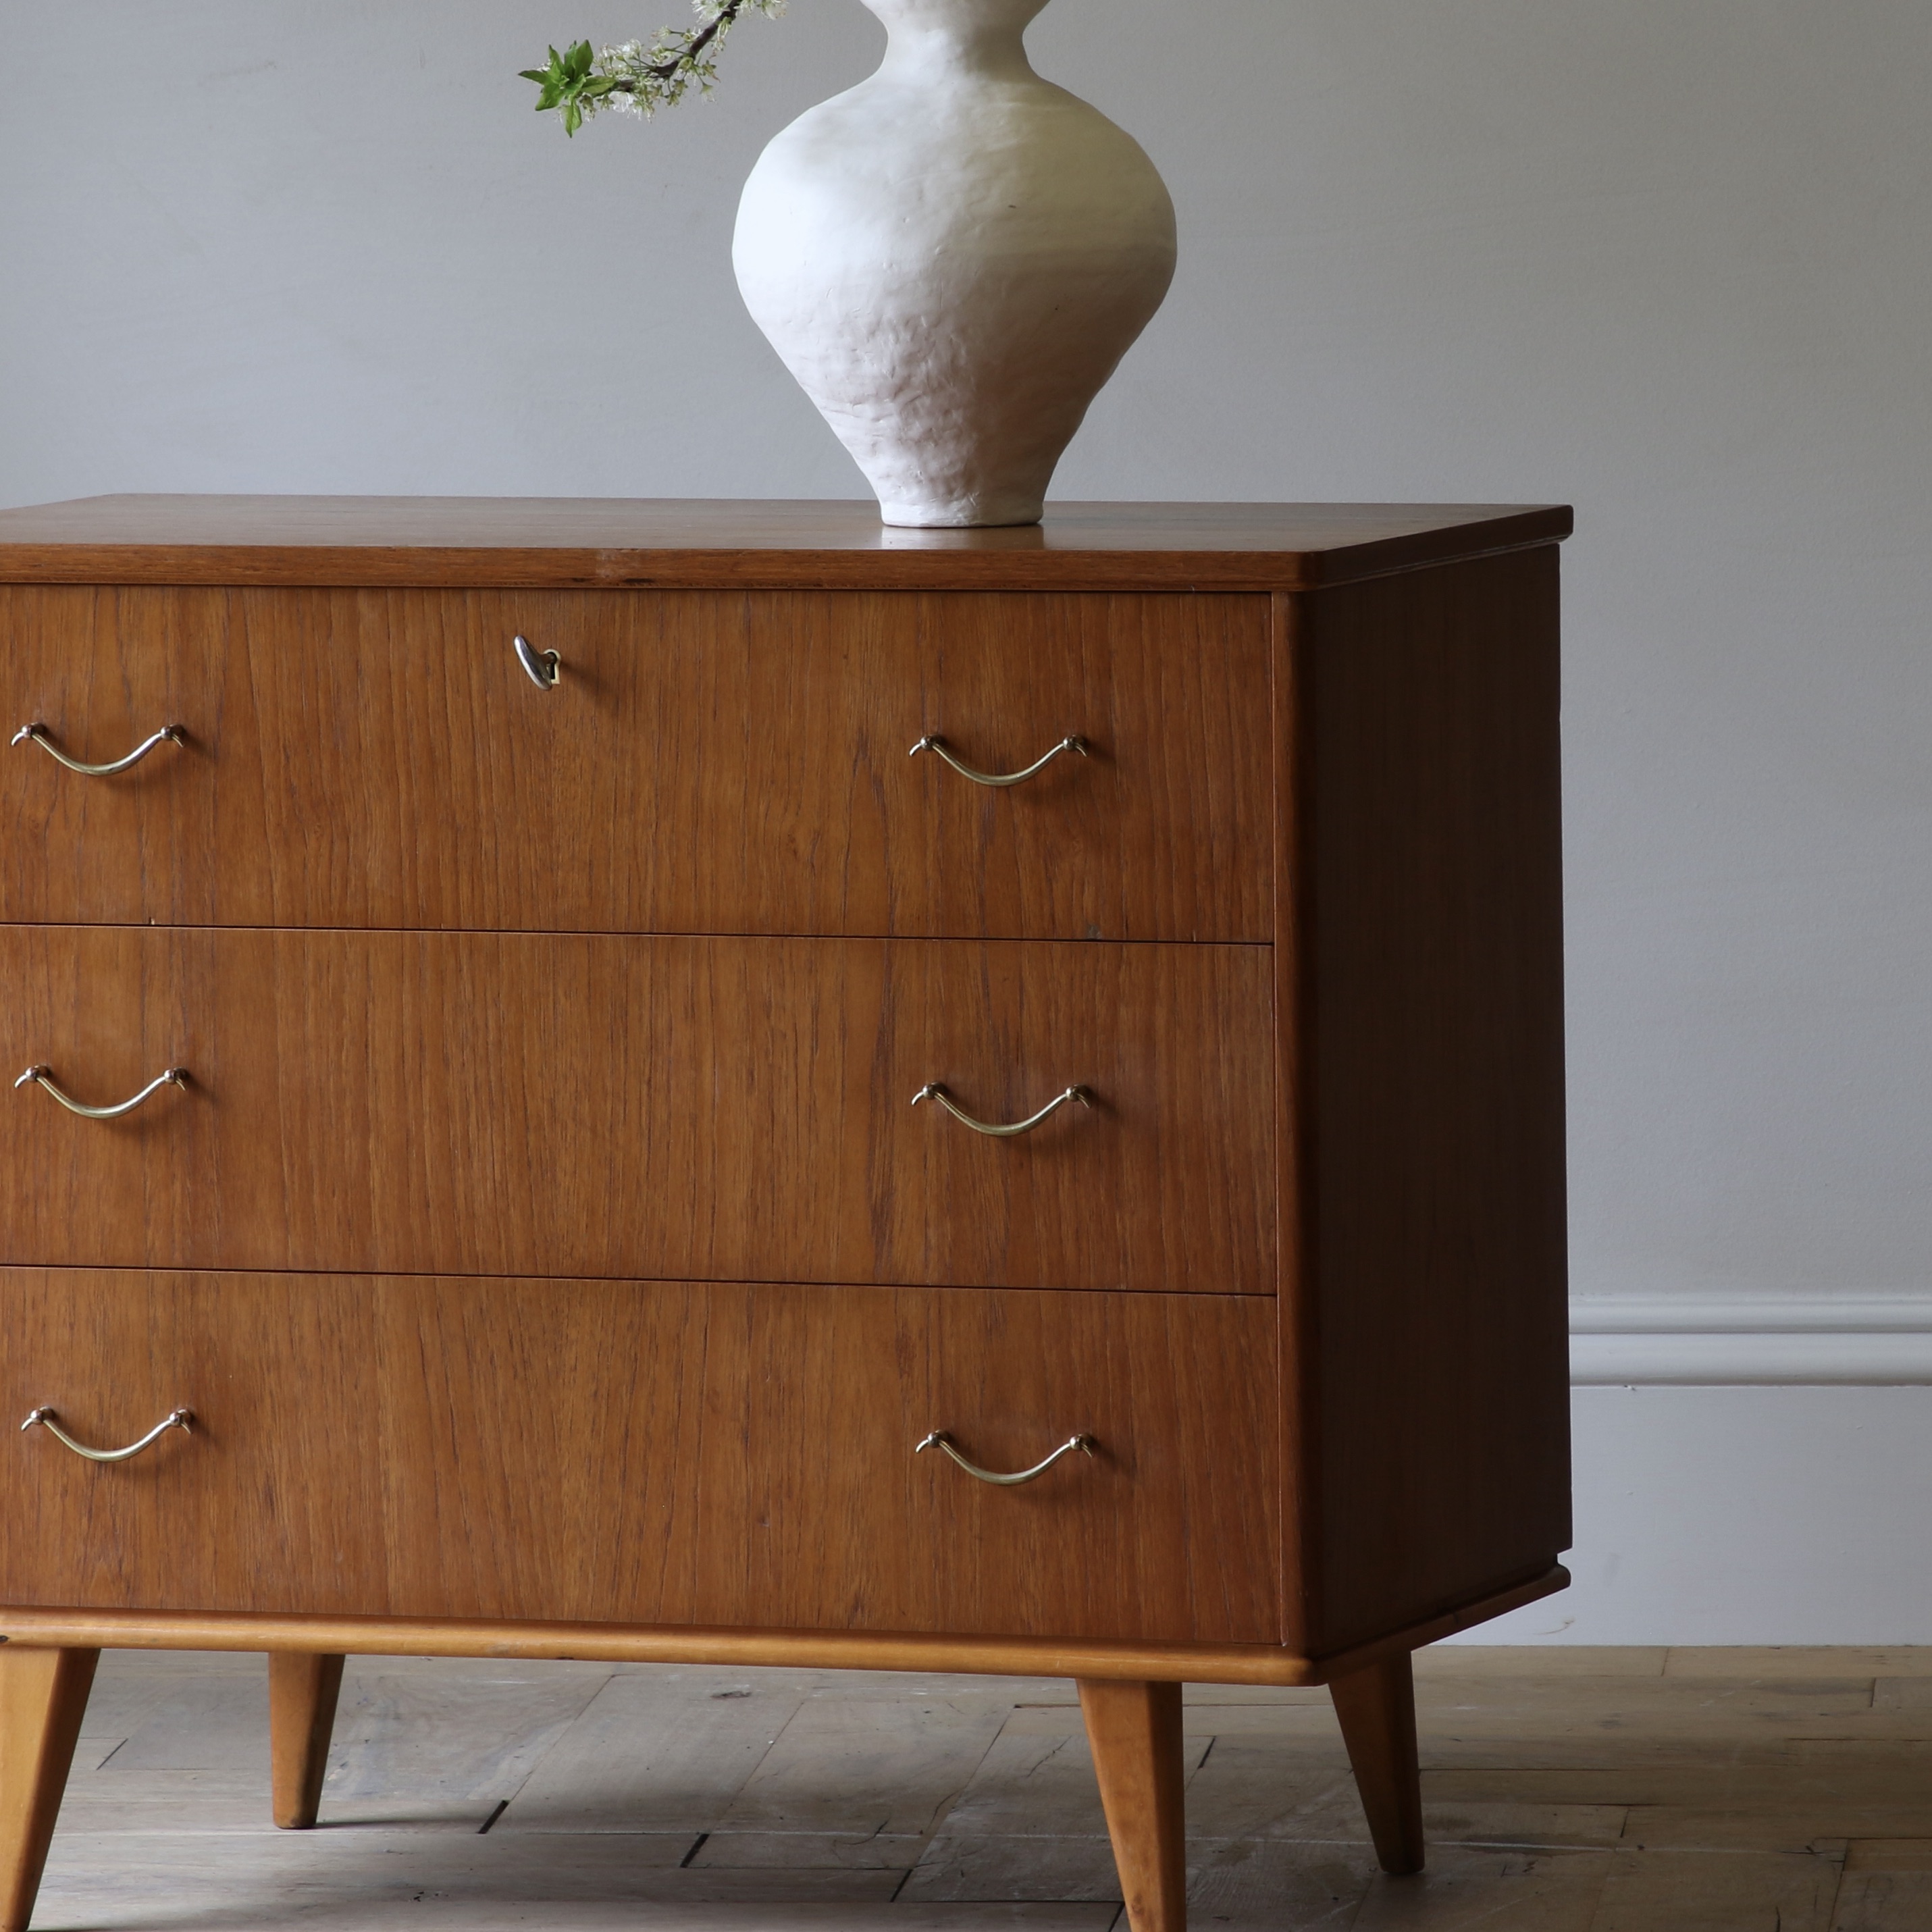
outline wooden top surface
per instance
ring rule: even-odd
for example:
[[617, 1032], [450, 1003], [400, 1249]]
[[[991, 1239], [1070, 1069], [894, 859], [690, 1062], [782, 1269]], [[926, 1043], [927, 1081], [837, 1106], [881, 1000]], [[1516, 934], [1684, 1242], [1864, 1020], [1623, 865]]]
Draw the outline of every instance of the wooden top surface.
[[1042, 525], [1017, 529], [933, 531], [885, 529], [871, 502], [122, 494], [0, 512], [0, 582], [260, 585], [1269, 591], [1309, 589], [1563, 538], [1574, 526], [1568, 508], [1502, 506], [1053, 504]]

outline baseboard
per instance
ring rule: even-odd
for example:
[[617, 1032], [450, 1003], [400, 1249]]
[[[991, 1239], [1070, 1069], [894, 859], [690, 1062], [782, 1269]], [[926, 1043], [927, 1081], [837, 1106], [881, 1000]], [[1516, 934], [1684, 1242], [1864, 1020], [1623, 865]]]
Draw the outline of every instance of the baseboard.
[[1932, 1384], [1932, 1294], [1790, 1295], [1756, 1294], [1579, 1297], [1571, 1302], [1571, 1379], [1575, 1385], [1829, 1385], [1902, 1386]]
[[1658, 1646], [1827, 1645], [1875, 1646], [1932, 1645], [1932, 1388], [1791, 1386], [1579, 1388], [1572, 1396], [1576, 1526], [1570, 1589], [1488, 1624], [1456, 1641]]

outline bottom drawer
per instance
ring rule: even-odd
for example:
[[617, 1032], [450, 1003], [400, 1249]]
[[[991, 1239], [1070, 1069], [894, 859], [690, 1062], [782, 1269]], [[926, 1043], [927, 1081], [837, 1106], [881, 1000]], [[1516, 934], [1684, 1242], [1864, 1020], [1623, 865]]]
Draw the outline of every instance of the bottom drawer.
[[[1274, 1302], [1261, 1298], [538, 1281], [0, 1272], [6, 1394], [21, 1413], [46, 1402], [77, 1436], [132, 1440], [178, 1403], [196, 1420], [124, 1465], [85, 1463], [39, 1429], [12, 1438], [0, 1478], [0, 1600], [23, 1604], [383, 1614], [1204, 1641], [1277, 1641], [1280, 1627]], [[989, 1470], [1023, 1469], [1078, 1432], [1095, 1440], [1023, 1486], [989, 1486], [920, 1442], [936, 1430]]]

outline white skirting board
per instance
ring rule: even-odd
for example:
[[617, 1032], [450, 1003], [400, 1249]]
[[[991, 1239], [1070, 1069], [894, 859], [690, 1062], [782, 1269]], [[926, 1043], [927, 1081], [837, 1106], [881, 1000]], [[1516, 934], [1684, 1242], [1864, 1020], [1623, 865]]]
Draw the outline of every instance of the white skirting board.
[[1932, 1384], [1932, 1295], [1920, 1294], [1610, 1295], [1577, 1298], [1571, 1304], [1572, 1380], [1576, 1385]]
[[1462, 1642], [1663, 1645], [1932, 1644], [1932, 1294], [1786, 1294], [1580, 1296], [1571, 1305], [1576, 1546], [1566, 1559], [1575, 1580], [1570, 1591], [1484, 1627]]
[[1579, 1387], [1573, 1392], [1576, 1542], [1565, 1561], [1575, 1580], [1570, 1589], [1481, 1627], [1458, 1641], [1510, 1644], [1901, 1646], [1932, 1644], [1932, 1386], [1789, 1385]]

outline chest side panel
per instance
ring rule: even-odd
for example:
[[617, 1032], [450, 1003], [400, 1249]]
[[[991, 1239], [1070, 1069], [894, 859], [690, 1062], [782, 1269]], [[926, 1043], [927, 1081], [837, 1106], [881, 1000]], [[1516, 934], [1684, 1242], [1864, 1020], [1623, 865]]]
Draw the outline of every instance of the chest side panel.
[[1293, 959], [1282, 959], [1294, 1025], [1291, 1189], [1299, 1192], [1288, 1280], [1288, 1436], [1300, 1460], [1294, 1541], [1305, 1562], [1288, 1637], [1319, 1655], [1480, 1598], [1547, 1569], [1569, 1543], [1557, 551], [1552, 547], [1285, 600], [1296, 712], [1291, 838], [1300, 880]]

